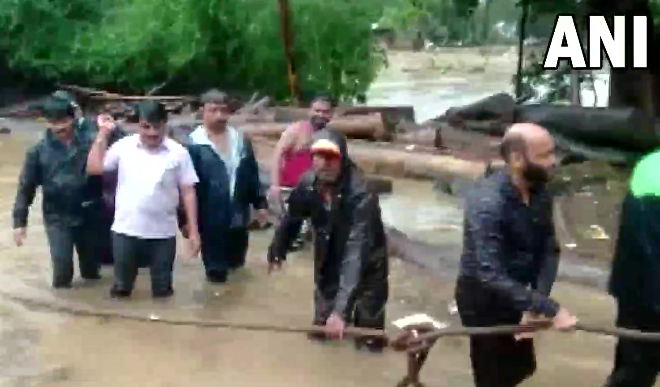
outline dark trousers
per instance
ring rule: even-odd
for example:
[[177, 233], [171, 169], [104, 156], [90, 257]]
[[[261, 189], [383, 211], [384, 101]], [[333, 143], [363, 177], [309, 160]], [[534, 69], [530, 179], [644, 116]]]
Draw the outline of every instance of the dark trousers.
[[70, 286], [74, 275], [74, 266], [73, 259], [74, 247], [78, 255], [79, 268], [81, 277], [88, 279], [95, 279], [99, 277], [99, 264], [97, 258], [98, 250], [97, 245], [100, 240], [100, 235], [96, 232], [96, 228], [92, 226], [81, 226], [73, 227], [55, 224], [46, 225], [46, 232], [49, 243], [53, 274], [52, 279], [52, 285], [55, 287], [65, 287]]
[[[114, 264], [113, 243], [113, 233], [111, 230], [112, 223], [100, 224], [98, 249], [99, 263], [102, 265], [111, 266]], [[143, 255], [139, 257], [138, 268], [145, 268], [150, 266], [150, 255]]]
[[236, 269], [245, 265], [248, 246], [248, 242], [249, 236], [246, 228], [221, 228], [206, 228], [201, 231], [201, 252], [203, 261], [207, 275], [215, 275], [224, 274], [229, 270]]
[[[386, 280], [381, 283], [370, 286], [362, 286], [358, 288], [345, 313], [342, 317], [346, 323], [351, 323], [356, 327], [376, 329], [384, 329], [385, 325], [385, 309], [388, 297], [388, 285]], [[316, 325], [325, 325], [326, 320], [330, 317], [334, 309], [338, 287], [324, 288], [317, 285], [314, 294], [314, 319], [313, 323]]]
[[[348, 305], [347, 309], [342, 317], [346, 323], [360, 328], [381, 329], [385, 329], [385, 309], [388, 297], [389, 290], [387, 281], [386, 279], [370, 286], [363, 286], [357, 289], [355, 295]], [[337, 293], [338, 287], [334, 286], [330, 287], [317, 285], [314, 294], [314, 314], [313, 325], [324, 326], [327, 320], [333, 312]], [[385, 340], [378, 338], [355, 338], [355, 345], [359, 348], [365, 345], [371, 350], [375, 350], [380, 351], [386, 344]], [[326, 337], [322, 334], [311, 334], [309, 338], [316, 339], [323, 339]]]
[[[536, 363], [533, 339], [516, 340], [513, 335], [497, 335], [493, 336], [470, 336], [470, 353], [475, 387], [512, 387], [516, 386], [532, 375], [536, 368]], [[477, 281], [459, 277], [456, 290], [456, 301], [463, 327], [484, 327], [502, 325], [514, 325], [519, 324], [523, 314], [512, 309], [494, 295], [482, 289]]]
[[[651, 341], [645, 342], [620, 338], [616, 347], [614, 368], [606, 384], [609, 387], [650, 387], [654, 385], [660, 368], [660, 343]], [[645, 332], [660, 332], [660, 313], [643, 308], [625, 307], [619, 306], [616, 327], [638, 330]]]
[[130, 293], [133, 289], [140, 262], [150, 262], [150, 267], [152, 294], [157, 295], [167, 294], [172, 291], [173, 275], [173, 266], [176, 255], [176, 237], [161, 239], [143, 239], [122, 234], [112, 233], [115, 281], [114, 290]]

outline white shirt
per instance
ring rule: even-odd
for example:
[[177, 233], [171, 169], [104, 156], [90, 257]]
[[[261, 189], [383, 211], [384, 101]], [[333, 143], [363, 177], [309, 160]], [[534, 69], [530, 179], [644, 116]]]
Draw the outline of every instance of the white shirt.
[[121, 139], [107, 150], [104, 160], [104, 167], [106, 171], [118, 170], [118, 182], [115, 205], [115, 215], [112, 231], [120, 234], [147, 239], [164, 239], [176, 236], [177, 226], [177, 210], [179, 203], [179, 191], [181, 186], [192, 186], [199, 181], [189, 154], [185, 148], [167, 137], [158, 149], [148, 149], [142, 145], [138, 133]]

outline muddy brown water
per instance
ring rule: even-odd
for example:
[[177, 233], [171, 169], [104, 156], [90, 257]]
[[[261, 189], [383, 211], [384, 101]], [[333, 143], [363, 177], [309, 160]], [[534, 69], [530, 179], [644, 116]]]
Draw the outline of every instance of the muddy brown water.
[[[390, 352], [379, 355], [357, 353], [349, 342], [326, 344], [310, 343], [304, 335], [202, 328], [193, 326], [169, 326], [156, 323], [80, 317], [39, 310], [0, 298], [0, 386], [212, 386], [223, 385], [246, 386], [393, 386], [405, 372], [405, 361], [401, 354]], [[271, 232], [252, 233], [247, 266], [233, 276], [225, 286], [205, 284], [201, 262], [197, 259], [178, 258], [175, 275], [176, 296], [171, 300], [156, 302], [148, 296], [148, 273], [141, 273], [133, 300], [122, 302], [111, 300], [108, 295], [112, 272], [105, 268], [101, 282], [89, 284], [77, 281], [73, 290], [54, 291], [49, 288], [50, 264], [37, 201], [31, 214], [27, 246], [18, 249], [12, 245], [10, 211], [15, 193], [15, 184], [25, 148], [35, 140], [36, 132], [16, 132], [0, 138], [0, 208], [7, 216], [1, 218], [0, 249], [0, 273], [3, 291], [57, 304], [64, 302], [89, 308], [151, 316], [304, 326], [310, 322], [312, 307], [311, 259], [308, 252], [293, 254], [283, 273], [267, 276], [264, 254]], [[564, 385], [601, 385], [612, 364], [613, 340], [586, 334], [542, 333], [538, 340], [539, 372], [525, 386]], [[383, 199], [383, 218], [406, 232], [414, 232], [423, 240], [459, 243], [461, 204], [448, 197], [439, 206], [430, 183], [395, 181], [395, 195]], [[455, 316], [449, 314], [447, 306], [452, 300], [453, 284], [451, 280], [433, 278], [428, 272], [393, 259], [390, 279], [392, 287], [388, 310], [388, 321], [413, 313], [424, 312], [441, 321], [458, 324]], [[428, 386], [472, 386], [466, 338], [455, 338], [439, 341], [421, 375]], [[613, 319], [613, 303], [607, 295], [597, 289], [560, 282], [555, 289], [555, 297], [577, 313], [584, 322], [610, 324]]]
[[[164, 325], [159, 323], [80, 317], [38, 309], [0, 298], [0, 386], [64, 386], [68, 387], [97, 386], [258, 386], [393, 386], [406, 372], [404, 355], [392, 352], [376, 355], [357, 353], [349, 342], [323, 344], [310, 343], [303, 335]], [[0, 137], [0, 211], [7, 215], [0, 218], [0, 275], [2, 291], [57, 305], [64, 303], [87, 308], [146, 316], [291, 325], [307, 325], [311, 320], [312, 268], [309, 252], [294, 253], [283, 272], [270, 276], [266, 275], [265, 252], [273, 231], [252, 233], [247, 266], [221, 287], [205, 284], [201, 261], [179, 257], [175, 269], [175, 297], [167, 301], [153, 302], [148, 291], [148, 273], [141, 272], [133, 300], [122, 302], [110, 300], [108, 293], [113, 272], [105, 267], [101, 281], [89, 285], [77, 280], [74, 290], [54, 291], [49, 288], [50, 264], [38, 201], [33, 205], [27, 245], [18, 249], [12, 244], [10, 211], [14, 199], [17, 177], [26, 147], [33, 143], [42, 130], [32, 122], [11, 122], [12, 135]], [[419, 311], [458, 326], [457, 316], [449, 314], [462, 226], [461, 201], [434, 193], [432, 183], [396, 180], [393, 195], [382, 198], [383, 218], [390, 225], [428, 244], [412, 251], [423, 252], [423, 265], [415, 266], [391, 259], [391, 294], [387, 309], [388, 321]], [[393, 66], [371, 90], [370, 104], [412, 103], [416, 108], [418, 122], [440, 115], [449, 107], [465, 104], [487, 95], [510, 89], [508, 76], [449, 76], [437, 71], [412, 71]], [[602, 385], [612, 365], [614, 340], [586, 334], [563, 334], [547, 332], [538, 335], [538, 373], [523, 386], [577, 385]], [[607, 191], [608, 185], [574, 183], [576, 187], [596, 187], [562, 198], [563, 214], [562, 245], [576, 245], [575, 251], [596, 263], [588, 266], [571, 259], [563, 262], [563, 279], [592, 276], [601, 280], [613, 239], [594, 239], [592, 225], [601, 225], [610, 238], [616, 225], [611, 211], [618, 199]], [[421, 374], [427, 386], [472, 386], [466, 338], [439, 340]], [[613, 322], [614, 305], [610, 297], [597, 288], [560, 281], [552, 295], [586, 322], [607, 325]], [[591, 172], [576, 169], [570, 176], [579, 179]], [[432, 67], [461, 66], [438, 61]]]

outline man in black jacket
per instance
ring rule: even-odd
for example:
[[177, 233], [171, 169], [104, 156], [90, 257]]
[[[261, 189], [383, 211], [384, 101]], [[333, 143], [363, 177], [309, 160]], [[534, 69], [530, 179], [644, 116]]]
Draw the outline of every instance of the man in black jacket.
[[[215, 283], [224, 283], [227, 279], [228, 271], [237, 269], [245, 265], [249, 241], [247, 226], [250, 220], [250, 208], [254, 209], [261, 224], [267, 220], [267, 201], [261, 189], [258, 166], [254, 154], [251, 142], [236, 128], [228, 124], [232, 111], [229, 95], [214, 88], [201, 96], [204, 114], [204, 124], [190, 134], [187, 147], [200, 182], [195, 186], [198, 208], [198, 225], [201, 238], [201, 251], [208, 281]], [[185, 217], [180, 216], [180, 227], [185, 231]]]
[[23, 245], [26, 235], [29, 209], [34, 200], [37, 188], [41, 185], [43, 197], [42, 203], [44, 223], [49, 243], [53, 269], [52, 286], [56, 288], [70, 288], [74, 273], [73, 260], [74, 246], [78, 254], [80, 273], [85, 280], [99, 279], [99, 264], [96, 258], [98, 247], [95, 243], [99, 240], [98, 229], [90, 220], [97, 217], [92, 213], [101, 210], [95, 204], [100, 198], [95, 192], [86, 173], [86, 159], [95, 134], [82, 129], [76, 124], [74, 109], [68, 102], [60, 99], [52, 98], [43, 106], [48, 128], [43, 139], [28, 151], [20, 177], [13, 211], [14, 241], [19, 246]]
[[[348, 156], [346, 140], [342, 133], [331, 129], [324, 129], [314, 135], [312, 144], [313, 170], [304, 175], [289, 197], [287, 211], [276, 232], [268, 254], [269, 270], [278, 269], [286, 258], [287, 248], [296, 236], [302, 219], [309, 217], [314, 235], [315, 283], [314, 303], [315, 307], [314, 324], [324, 326], [328, 335], [332, 337], [341, 337], [346, 325], [351, 322], [357, 327], [383, 329], [385, 321], [385, 307], [388, 297], [388, 266], [387, 243], [377, 196], [367, 190], [366, 182]], [[356, 345], [376, 352], [382, 350], [384, 341], [372, 340], [356, 340]]]
[[[660, 180], [657, 175], [660, 170], [660, 150], [642, 159], [636, 166], [632, 176], [629, 192], [624, 199], [620, 216], [619, 231], [611, 273], [609, 291], [618, 303], [618, 313], [616, 323], [618, 327], [651, 332], [660, 332], [660, 221]], [[608, 387], [650, 387], [654, 385], [660, 368], [660, 343], [638, 341], [620, 338], [616, 348], [614, 368], [607, 382]]]
[[[554, 140], [544, 128], [531, 124], [515, 124], [505, 136], [502, 145], [502, 155], [507, 164], [507, 169], [483, 179], [467, 196], [464, 226], [464, 245], [456, 291], [456, 302], [463, 325], [470, 327], [509, 325], [536, 319], [550, 318], [554, 327], [561, 330], [571, 329], [578, 320], [548, 296], [557, 272], [559, 247], [556, 240], [552, 212], [552, 199], [544, 187], [551, 178], [555, 161]], [[475, 387], [513, 387], [532, 375], [536, 367], [533, 343], [530, 338], [518, 339], [511, 335], [471, 337], [470, 347]]]
[[[97, 245], [98, 262], [102, 265], [113, 265], [112, 255], [111, 228], [114, 216], [114, 204], [118, 175], [116, 171], [106, 172], [101, 176], [88, 176], [92, 194], [99, 199], [89, 203], [93, 207], [86, 211], [88, 216], [87, 222], [98, 229], [100, 238]], [[101, 114], [95, 117], [85, 117], [81, 108], [73, 94], [65, 90], [57, 90], [50, 97], [69, 103], [74, 111], [74, 121], [77, 126], [76, 130], [82, 133], [88, 133], [93, 139], [98, 130], [98, 123], [108, 122], [113, 128], [108, 140], [109, 147], [120, 139], [128, 135], [128, 132], [115, 123], [114, 119], [108, 114]], [[139, 267], [148, 267], [148, 263], [142, 263]]]

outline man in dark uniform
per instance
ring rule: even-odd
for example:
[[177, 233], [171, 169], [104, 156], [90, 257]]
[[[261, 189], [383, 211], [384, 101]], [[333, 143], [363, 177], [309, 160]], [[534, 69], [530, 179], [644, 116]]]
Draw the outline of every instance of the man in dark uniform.
[[51, 96], [56, 99], [58, 99], [70, 104], [74, 112], [74, 122], [80, 129], [94, 131], [94, 125], [93, 121], [85, 117], [82, 110], [80, 106], [77, 102], [73, 94], [65, 90], [56, 90]]
[[[660, 332], [660, 221], [660, 180], [658, 176], [660, 169], [660, 150], [642, 159], [635, 168], [632, 177], [629, 191], [624, 199], [621, 209], [618, 238], [611, 273], [609, 291], [617, 301], [618, 311], [616, 323], [618, 327], [649, 332]], [[608, 387], [650, 387], [654, 385], [660, 368], [660, 343], [630, 340], [621, 337], [616, 348], [614, 368], [607, 382]]]
[[[377, 196], [369, 192], [365, 180], [348, 156], [345, 136], [339, 132], [328, 128], [314, 134], [311, 150], [313, 159], [313, 170], [304, 175], [289, 197], [287, 210], [276, 232], [268, 254], [269, 270], [278, 269], [286, 257], [288, 247], [299, 231], [302, 219], [309, 218], [314, 235], [314, 303], [315, 309], [314, 324], [326, 327], [327, 334], [332, 337], [341, 336], [347, 324], [351, 322], [357, 327], [383, 329], [385, 322], [385, 307], [388, 297], [388, 266], [387, 243]], [[365, 346], [368, 350], [376, 352], [381, 351], [385, 343], [381, 340], [356, 340], [358, 348]]]
[[43, 197], [42, 203], [44, 223], [50, 247], [53, 273], [52, 286], [56, 288], [70, 288], [74, 273], [73, 256], [74, 246], [78, 254], [80, 273], [84, 279], [91, 280], [100, 278], [97, 257], [98, 247], [95, 243], [99, 240], [98, 229], [90, 220], [94, 215], [95, 207], [88, 205], [96, 199], [86, 172], [86, 160], [94, 135], [80, 129], [75, 122], [75, 113], [73, 107], [65, 101], [52, 98], [43, 107], [48, 129], [43, 139], [28, 151], [20, 177], [13, 211], [15, 243], [19, 246], [23, 245], [26, 235], [29, 209], [34, 200], [37, 188], [41, 185]]
[[[508, 167], [482, 180], [467, 196], [464, 225], [464, 247], [456, 291], [456, 301], [463, 326], [480, 327], [517, 324], [526, 320], [548, 318], [556, 329], [564, 330], [571, 329], [578, 320], [548, 296], [556, 276], [559, 250], [555, 235], [552, 211], [552, 199], [544, 188], [551, 179], [555, 162], [554, 141], [544, 128], [531, 124], [515, 124], [505, 136], [502, 145], [502, 155]], [[532, 338], [517, 339], [512, 335], [471, 337], [470, 348], [473, 371], [476, 387], [514, 387], [533, 374], [536, 366]]]
[[[109, 171], [100, 176], [89, 176], [90, 188], [95, 200], [85, 204], [92, 207], [87, 213], [90, 217], [88, 223], [97, 227], [99, 232], [98, 251], [97, 251], [99, 263], [103, 265], [111, 265], [113, 261], [112, 255], [111, 228], [114, 217], [114, 202], [116, 191], [118, 175], [116, 171]], [[83, 112], [74, 95], [66, 90], [58, 90], [51, 94], [53, 98], [58, 99], [69, 104], [74, 111], [74, 122], [81, 133], [87, 133], [91, 138], [95, 138], [99, 122], [110, 122], [113, 128], [108, 141], [110, 147], [120, 139], [128, 135], [127, 131], [115, 123], [113, 117], [107, 114], [101, 114], [96, 117], [85, 117]], [[148, 262], [142, 262], [139, 267], [148, 267]]]

